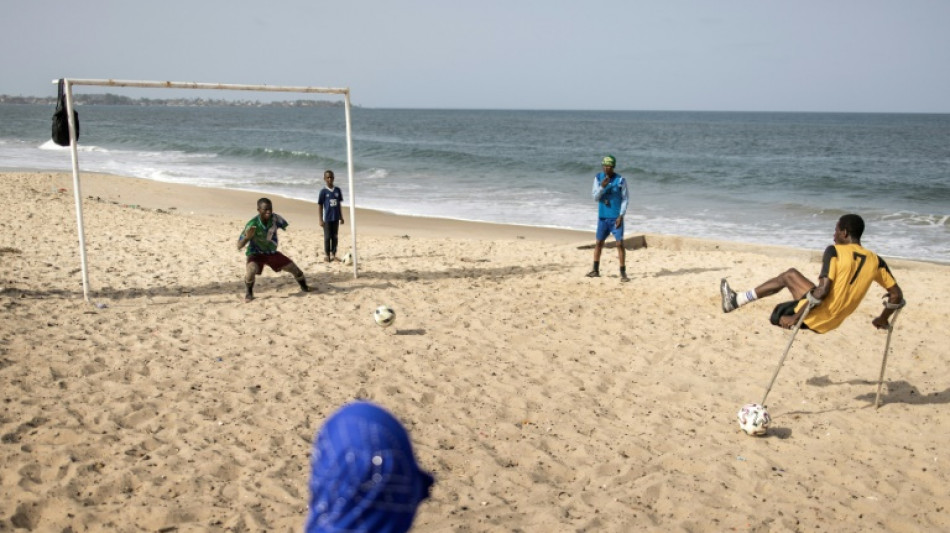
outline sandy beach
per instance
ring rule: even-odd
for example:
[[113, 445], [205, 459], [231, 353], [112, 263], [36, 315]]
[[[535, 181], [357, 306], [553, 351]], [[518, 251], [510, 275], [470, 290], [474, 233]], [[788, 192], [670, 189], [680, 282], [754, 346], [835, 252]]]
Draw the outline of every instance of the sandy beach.
[[[720, 310], [718, 280], [727, 276], [736, 289], [748, 289], [791, 266], [816, 279], [822, 252], [629, 233], [628, 283], [620, 284], [615, 250], [604, 251], [601, 278], [588, 279], [593, 233], [416, 218], [358, 211], [359, 277], [346, 264], [324, 262], [316, 205], [272, 196], [275, 210], [291, 223], [279, 248], [302, 268], [315, 292], [301, 294], [290, 275], [268, 272], [258, 279], [255, 302], [243, 303], [243, 256], [234, 242], [254, 210], [258, 193], [200, 188], [84, 173], [82, 190], [91, 295], [83, 300], [72, 179], [70, 173], [0, 172], [7, 212], [0, 223], [0, 391], [0, 531], [300, 531], [306, 516], [310, 444], [321, 422], [339, 406], [358, 397], [375, 401], [396, 414], [410, 430], [419, 462], [438, 480], [414, 523], [417, 532], [708, 531], [950, 531], [950, 367], [950, 265], [888, 260], [908, 302], [894, 329], [881, 409], [872, 407], [887, 334], [872, 327], [884, 291], [874, 286], [862, 305], [841, 328], [825, 335], [800, 332], [768, 398], [773, 425], [767, 437], [748, 437], [739, 431], [735, 414], [743, 404], [760, 401], [790, 334], [767, 323], [769, 313], [786, 295], [769, 298], [727, 315]], [[389, 330], [376, 327], [370, 314], [379, 304], [391, 304], [399, 318]], [[341, 255], [350, 250], [350, 224], [341, 227]], [[873, 250], [873, 224], [863, 240]]]

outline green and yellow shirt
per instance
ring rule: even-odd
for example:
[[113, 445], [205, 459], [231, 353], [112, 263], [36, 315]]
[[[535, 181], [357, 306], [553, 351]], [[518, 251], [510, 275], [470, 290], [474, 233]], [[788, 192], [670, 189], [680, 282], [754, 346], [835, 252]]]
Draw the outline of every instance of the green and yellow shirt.
[[288, 222], [282, 217], [276, 214], [272, 214], [271, 218], [266, 225], [257, 215], [245, 225], [242, 235], [246, 234], [247, 229], [251, 227], [255, 227], [255, 232], [248, 245], [245, 252], [247, 256], [272, 254], [277, 252], [278, 242], [277, 229], [286, 229]]

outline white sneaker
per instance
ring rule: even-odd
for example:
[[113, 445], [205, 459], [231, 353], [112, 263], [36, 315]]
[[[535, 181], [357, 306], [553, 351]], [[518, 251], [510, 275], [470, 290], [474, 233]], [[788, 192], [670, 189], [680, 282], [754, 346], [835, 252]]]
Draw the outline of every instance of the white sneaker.
[[726, 279], [722, 277], [720, 286], [722, 301], [722, 308], [724, 313], [728, 313], [738, 308], [738, 305], [736, 296], [736, 292], [731, 289]]

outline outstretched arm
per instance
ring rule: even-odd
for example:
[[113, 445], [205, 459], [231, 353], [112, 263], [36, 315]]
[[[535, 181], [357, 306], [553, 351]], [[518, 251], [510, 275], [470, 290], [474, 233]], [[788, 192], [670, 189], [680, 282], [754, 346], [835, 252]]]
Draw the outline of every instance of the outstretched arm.
[[887, 302], [884, 307], [880, 316], [874, 319], [872, 323], [877, 329], [887, 329], [889, 326], [889, 319], [904, 303], [902, 291], [898, 284], [894, 284], [888, 291], [887, 296]]
[[253, 237], [255, 233], [255, 227], [248, 227], [245, 231], [239, 238], [237, 242], [237, 249], [240, 250], [244, 248], [249, 242]]

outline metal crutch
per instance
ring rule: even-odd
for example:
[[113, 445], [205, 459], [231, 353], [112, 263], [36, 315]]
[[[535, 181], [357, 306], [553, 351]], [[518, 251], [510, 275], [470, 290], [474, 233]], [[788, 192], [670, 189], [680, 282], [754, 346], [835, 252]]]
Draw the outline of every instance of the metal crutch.
[[889, 309], [894, 309], [896, 310], [892, 316], [887, 327], [888, 332], [886, 342], [879, 378], [875, 402], [875, 408], [879, 410], [883, 382], [892, 334], [896, 320], [902, 308], [907, 304], [903, 298], [899, 303], [893, 304], [887, 301], [884, 302], [884, 306]]
[[807, 303], [803, 313], [793, 330], [789, 339], [787, 345], [762, 399], [760, 405], [765, 406], [767, 397], [781, 369], [798, 331], [812, 308], [820, 304], [822, 301], [814, 297], [809, 290], [806, 294]]

